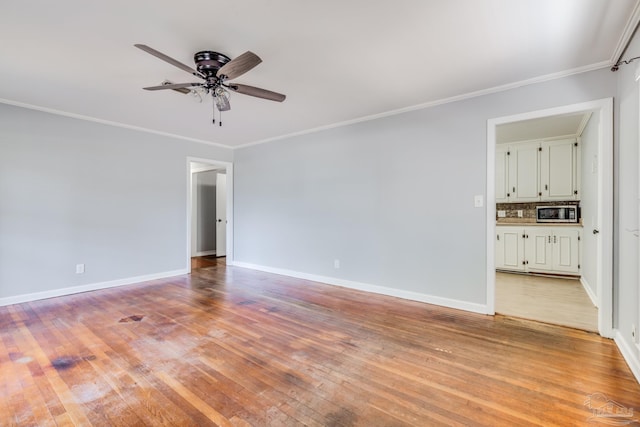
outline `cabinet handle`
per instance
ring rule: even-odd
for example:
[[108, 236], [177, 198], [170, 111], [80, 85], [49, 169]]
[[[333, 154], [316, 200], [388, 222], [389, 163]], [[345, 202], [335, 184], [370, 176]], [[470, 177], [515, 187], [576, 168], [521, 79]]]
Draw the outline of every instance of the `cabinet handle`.
[[542, 196], [542, 194], [543, 193], [539, 192], [539, 196]]
[[554, 239], [554, 244], [557, 243], [557, 236], [554, 235], [553, 237]]
[[548, 186], [549, 185], [545, 184], [545, 190], [548, 190]]
[[548, 239], [548, 243], [551, 243], [551, 237], [549, 234]]
[[497, 235], [497, 239], [499, 242], [500, 238], [499, 240], [499, 235]]
[[513, 188], [513, 192], [515, 193], [516, 192], [516, 188], [514, 186]]

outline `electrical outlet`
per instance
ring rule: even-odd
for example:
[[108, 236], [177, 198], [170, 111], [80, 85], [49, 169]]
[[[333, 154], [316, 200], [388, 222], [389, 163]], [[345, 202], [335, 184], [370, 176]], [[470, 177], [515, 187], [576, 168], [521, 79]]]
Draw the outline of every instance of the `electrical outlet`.
[[77, 264], [76, 267], [76, 274], [84, 274], [85, 270], [85, 264]]
[[334, 267], [335, 269], [339, 269], [340, 267], [340, 260], [338, 259], [334, 259]]
[[506, 218], [506, 211], [504, 210], [498, 210], [497, 212], [497, 216], [500, 218]]
[[523, 210], [517, 210], [517, 216], [518, 218], [522, 218], [523, 216]]
[[481, 195], [477, 195], [475, 196], [474, 197], [474, 207], [478, 208], [483, 206], [483, 196]]

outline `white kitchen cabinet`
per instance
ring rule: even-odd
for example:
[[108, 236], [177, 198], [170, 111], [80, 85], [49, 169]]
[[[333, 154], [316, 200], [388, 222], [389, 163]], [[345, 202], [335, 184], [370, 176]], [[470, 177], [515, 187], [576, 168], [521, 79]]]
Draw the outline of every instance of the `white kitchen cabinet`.
[[573, 138], [570, 139], [541, 142], [540, 178], [541, 200], [579, 200], [579, 149], [578, 142]]
[[539, 176], [540, 142], [522, 143], [504, 145], [500, 145], [496, 147], [496, 202], [500, 203], [513, 202], [530, 202], [539, 200]]
[[496, 268], [513, 271], [525, 271], [524, 246], [524, 232], [522, 227], [498, 226], [496, 236]]
[[582, 227], [578, 226], [499, 226], [497, 228], [496, 255], [496, 268], [500, 270], [580, 275], [580, 242]]
[[512, 195], [512, 201], [523, 202], [540, 201], [539, 189], [540, 157], [540, 143], [536, 142], [534, 143], [522, 143], [511, 146], [509, 177], [510, 188]]
[[496, 203], [521, 202], [553, 201], [580, 200], [580, 148], [575, 138], [550, 141], [522, 142], [507, 144], [501, 144], [496, 147]]
[[525, 228], [525, 247], [527, 266], [529, 270], [533, 270], [545, 272], [549, 272], [553, 270], [553, 255], [552, 232], [551, 228], [535, 226]]
[[577, 227], [561, 227], [554, 229], [553, 238], [553, 270], [559, 272], [565, 273], [578, 274], [580, 270], [580, 243], [581, 229]]
[[496, 150], [495, 177], [496, 189], [496, 203], [505, 203], [510, 202], [510, 193], [508, 189], [509, 183], [508, 177], [509, 165], [509, 147], [504, 145], [497, 145]]

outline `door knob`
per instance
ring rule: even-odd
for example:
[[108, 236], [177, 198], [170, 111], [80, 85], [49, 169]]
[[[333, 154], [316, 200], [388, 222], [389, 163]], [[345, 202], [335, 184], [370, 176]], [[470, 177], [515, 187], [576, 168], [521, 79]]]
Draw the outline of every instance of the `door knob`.
[[222, 220], [221, 219], [217, 219], [217, 222], [222, 222]]
[[593, 229], [593, 234], [595, 235], [599, 233], [599, 230], [595, 229]]

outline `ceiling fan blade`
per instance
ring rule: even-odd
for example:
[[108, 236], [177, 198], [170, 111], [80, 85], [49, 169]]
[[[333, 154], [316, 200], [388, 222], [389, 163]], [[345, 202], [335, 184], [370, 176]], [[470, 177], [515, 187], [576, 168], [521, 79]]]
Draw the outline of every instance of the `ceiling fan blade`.
[[200, 83], [178, 83], [176, 84], [164, 84], [156, 86], [146, 87], [142, 88], [145, 90], [149, 90], [152, 91], [156, 90], [175, 89], [185, 88], [198, 87], [202, 86], [202, 84]]
[[193, 75], [203, 79], [206, 77], [194, 69], [166, 55], [150, 47], [143, 44], [135, 44], [134, 46], [162, 60]]
[[247, 72], [263, 61], [255, 54], [249, 51], [247, 51], [229, 62], [220, 68], [216, 73], [217, 77], [226, 76], [226, 78], [230, 80], [238, 77]]
[[286, 95], [271, 91], [247, 85], [241, 84], [230, 84], [229, 88], [235, 92], [256, 97], [279, 102], [282, 102], [286, 99]]

